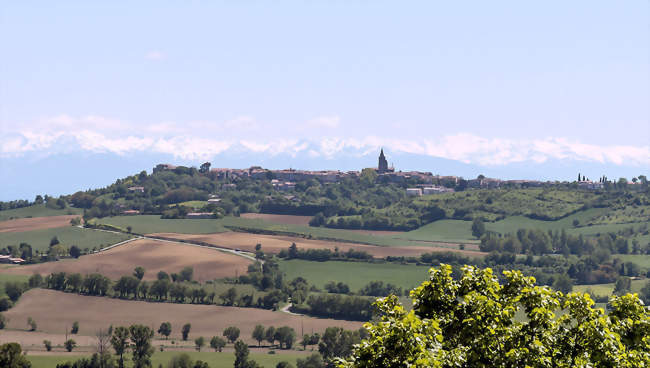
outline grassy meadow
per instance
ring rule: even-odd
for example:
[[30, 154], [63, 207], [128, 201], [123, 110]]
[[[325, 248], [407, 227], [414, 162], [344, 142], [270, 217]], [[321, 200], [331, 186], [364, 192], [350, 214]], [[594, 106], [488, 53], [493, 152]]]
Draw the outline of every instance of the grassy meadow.
[[62, 210], [49, 208], [44, 205], [34, 205], [16, 209], [12, 209], [0, 211], [0, 221], [18, 218], [39, 217], [57, 216], [64, 215], [83, 215], [83, 209], [75, 208], [71, 207], [63, 209]]
[[[183, 352], [175, 351], [162, 351], [156, 350], [152, 356], [152, 366], [157, 367], [161, 364], [164, 368], [173, 356], [183, 353], [189, 354], [193, 360], [201, 360], [209, 364], [210, 368], [232, 368], [235, 360], [234, 352], [215, 352], [207, 347], [202, 352], [192, 351]], [[277, 350], [276, 354], [260, 353], [254, 352], [255, 348], [251, 347], [251, 351], [249, 358], [254, 360], [258, 363], [265, 367], [275, 367], [280, 361], [288, 361], [294, 366], [298, 358], [305, 358], [308, 354], [291, 351], [286, 351]], [[74, 352], [57, 355], [27, 355], [28, 360], [32, 363], [32, 368], [51, 368], [59, 364], [79, 359], [83, 357], [89, 357], [90, 355], [79, 354]], [[125, 355], [125, 367], [132, 367], [133, 365], [130, 355]], [[208, 341], [211, 337], [205, 336]]]
[[120, 242], [128, 239], [132, 236], [125, 234], [119, 234], [80, 228], [71, 226], [66, 227], [45, 229], [22, 232], [8, 232], [0, 233], [0, 248], [10, 245], [18, 245], [22, 242], [30, 244], [33, 250], [47, 251], [52, 237], [57, 236], [61, 245], [68, 247], [72, 245], [76, 245], [82, 249], [87, 248], [91, 249], [95, 247], [99, 248]]
[[125, 229], [127, 226], [131, 226], [134, 233], [145, 234], [163, 232], [170, 232], [190, 234], [205, 234], [222, 232], [227, 231], [218, 220], [210, 219], [161, 219], [159, 215], [139, 215], [137, 216], [122, 216], [108, 217], [97, 219], [98, 223], [113, 225]]
[[[609, 283], [607, 284], [579, 285], [575, 285], [573, 288], [573, 291], [578, 292], [586, 292], [590, 291], [592, 294], [600, 296], [608, 296], [612, 295], [614, 290], [615, 284], [613, 283]], [[631, 280], [631, 292], [637, 293], [650, 281], [647, 279], [640, 280]]]
[[333, 281], [346, 283], [352, 291], [357, 291], [372, 281], [384, 281], [406, 289], [410, 289], [420, 284], [428, 278], [428, 266], [405, 265], [390, 263], [376, 263], [331, 261], [325, 262], [316, 262], [300, 260], [289, 260], [279, 262], [280, 270], [286, 274], [286, 280], [292, 280], [297, 277], [303, 277], [310, 283], [322, 289], [328, 281]]

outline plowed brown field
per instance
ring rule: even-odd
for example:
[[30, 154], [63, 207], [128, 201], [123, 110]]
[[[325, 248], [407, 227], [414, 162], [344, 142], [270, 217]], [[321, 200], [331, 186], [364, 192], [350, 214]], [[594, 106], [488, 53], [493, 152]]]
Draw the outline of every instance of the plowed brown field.
[[155, 279], [158, 272], [162, 270], [168, 273], [177, 272], [187, 266], [192, 266], [194, 270], [194, 279], [200, 282], [217, 278], [233, 277], [237, 274], [245, 274], [251, 261], [239, 256], [211, 249], [181, 244], [144, 239], [130, 242], [104, 252], [83, 256], [78, 259], [73, 259], [30, 265], [14, 267], [2, 270], [3, 273], [23, 274], [28, 275], [38, 273], [45, 275], [55, 272], [77, 272], [83, 274], [98, 272], [112, 279], [116, 279], [124, 275], [130, 275], [135, 267], [142, 266], [147, 270], [143, 279], [150, 280]]
[[[220, 336], [227, 326], [237, 326], [241, 331], [240, 337], [250, 343], [254, 343], [251, 334], [256, 324], [267, 326], [291, 326], [299, 335], [303, 328], [305, 333], [322, 332], [329, 326], [338, 326], [350, 329], [358, 329], [363, 323], [328, 319], [323, 319], [291, 315], [283, 312], [249, 308], [227, 307], [211, 305], [197, 305], [130, 301], [101, 297], [86, 296], [43, 289], [32, 289], [22, 296], [16, 306], [3, 313], [9, 320], [7, 328], [20, 331], [2, 330], [0, 341], [14, 341], [39, 344], [45, 338], [43, 334], [61, 334], [59, 338], [48, 338], [55, 344], [63, 343], [65, 331], [77, 320], [80, 325], [79, 335], [93, 336], [99, 328], [106, 328], [110, 325], [119, 326], [134, 324], [144, 324], [157, 330], [161, 323], [167, 321], [172, 322], [172, 338], [180, 338], [181, 325], [192, 323], [190, 338]], [[32, 317], [38, 324], [37, 333], [25, 333], [27, 317]], [[81, 336], [73, 339], [85, 341]]]
[[164, 233], [150, 234], [169, 238], [198, 241], [229, 248], [245, 250], [254, 252], [256, 244], [262, 244], [262, 251], [269, 253], [277, 253], [284, 249], [287, 249], [294, 241], [300, 249], [321, 249], [326, 248], [334, 250], [337, 246], [341, 252], [350, 249], [354, 249], [360, 251], [365, 251], [374, 256], [382, 258], [389, 256], [418, 256], [424, 253], [440, 251], [446, 251], [459, 252], [471, 256], [484, 256], [485, 254], [477, 251], [463, 250], [448, 248], [431, 246], [385, 247], [360, 244], [308, 239], [286, 236], [253, 234], [249, 233], [231, 232], [223, 232], [225, 233], [207, 234], [190, 234]]
[[70, 226], [70, 220], [80, 216], [74, 215], [63, 215], [61, 216], [38, 217], [32, 218], [24, 218], [2, 221], [0, 221], [0, 233], [7, 232], [24, 232], [34, 230], [53, 228]]

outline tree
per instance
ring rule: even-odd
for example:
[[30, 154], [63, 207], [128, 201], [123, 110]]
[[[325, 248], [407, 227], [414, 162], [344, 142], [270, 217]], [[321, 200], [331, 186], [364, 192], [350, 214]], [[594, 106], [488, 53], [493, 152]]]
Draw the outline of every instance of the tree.
[[70, 333], [73, 334], [77, 334], [79, 330], [79, 323], [78, 321], [74, 321], [72, 325], [72, 327]]
[[142, 280], [144, 276], [145, 272], [145, 270], [142, 266], [138, 266], [134, 268], [133, 276], [135, 277], [139, 280]]
[[187, 341], [189, 333], [191, 329], [191, 325], [190, 323], [186, 323], [188, 324], [183, 325], [181, 330], [182, 336], [183, 341]]
[[631, 287], [631, 280], [629, 277], [621, 276], [616, 281], [614, 290], [614, 294], [618, 295], [622, 295], [627, 293], [630, 291]]
[[209, 172], [211, 164], [210, 162], [206, 162], [202, 164], [201, 165], [199, 169], [200, 174], [201, 173], [205, 173]]
[[60, 241], [59, 241], [57, 236], [53, 236], [50, 241], [50, 247], [51, 247], [55, 245], [60, 244]]
[[361, 339], [359, 332], [347, 330], [339, 327], [328, 327], [321, 337], [318, 349], [320, 354], [327, 360], [337, 357], [346, 357], [351, 354], [353, 345], [359, 343]]
[[7, 343], [0, 346], [0, 367], [15, 368], [31, 368], [31, 364], [29, 360], [22, 354], [21, 346], [17, 343]]
[[276, 329], [275, 338], [279, 343], [281, 348], [284, 346], [285, 349], [291, 349], [296, 339], [296, 335], [294, 329], [290, 327], [286, 326], [279, 327], [281, 328]]
[[124, 368], [124, 364], [123, 355], [129, 347], [129, 341], [128, 343], [130, 332], [126, 327], [120, 326], [115, 328], [112, 334], [111, 340], [111, 344], [117, 355], [119, 355], [119, 367]]
[[81, 254], [81, 250], [78, 246], [74, 245], [72, 245], [69, 250], [69, 253], [71, 257], [75, 258], [79, 258]]
[[[615, 296], [610, 299], [610, 314], [593, 308], [594, 302], [587, 294], [573, 293], [566, 295], [535, 285], [534, 277], [526, 277], [519, 271], [504, 271], [502, 283], [488, 268], [483, 270], [468, 266], [462, 267], [462, 275], [455, 280], [452, 276], [452, 267], [444, 264], [431, 270], [429, 279], [412, 291], [413, 309], [407, 312], [394, 295], [378, 300], [376, 304], [381, 313], [381, 322], [365, 324], [370, 336], [354, 348], [351, 358], [337, 361], [340, 367], [397, 367], [416, 366], [439, 367], [575, 367], [636, 367], [646, 365], [650, 358], [650, 335], [648, 331], [650, 313], [635, 295]], [[519, 311], [525, 315], [524, 319], [514, 318]]]
[[234, 344], [235, 352], [235, 357], [234, 368], [248, 368], [247, 361], [248, 363], [249, 350], [248, 345], [241, 340], [239, 340]]
[[169, 274], [163, 271], [159, 271], [157, 275], [157, 280], [169, 280], [170, 278]]
[[553, 288], [556, 290], [566, 294], [571, 292], [573, 289], [573, 283], [571, 279], [568, 275], [564, 274], [560, 274], [555, 280], [553, 284]]
[[234, 287], [230, 287], [227, 291], [220, 295], [220, 297], [223, 301], [223, 304], [227, 306], [233, 306], [235, 303], [237, 296], [237, 291]]
[[23, 285], [21, 283], [15, 282], [6, 282], [4, 286], [5, 292], [10, 299], [11, 301], [16, 302], [22, 294], [24, 289]]
[[256, 325], [252, 333], [252, 337], [257, 341], [258, 341], [258, 346], [260, 346], [262, 341], [265, 339], [265, 330], [264, 326], [257, 324], [259, 325]]
[[644, 301], [645, 305], [649, 305], [650, 303], [650, 281], [648, 281], [645, 285], [640, 291], [640, 295], [639, 297]]
[[39, 287], [43, 284], [43, 278], [40, 274], [36, 273], [29, 277], [28, 285], [30, 288], [34, 288]]
[[0, 312], [2, 312], [7, 310], [12, 307], [12, 303], [9, 298], [5, 297], [1, 298], [0, 299]]
[[477, 238], [481, 238], [485, 232], [486, 231], [484, 222], [479, 218], [475, 218], [472, 223], [472, 228], [471, 226], [472, 231], [472, 235], [476, 237]]
[[278, 363], [277, 363], [275, 367], [276, 368], [293, 368], [293, 365], [286, 361], [282, 361]]
[[234, 326], [231, 326], [226, 328], [223, 332], [223, 336], [227, 338], [230, 343], [231, 343], [235, 342], [238, 338], [240, 334], [240, 329]]
[[70, 352], [76, 347], [76, 341], [72, 339], [68, 339], [68, 340], [64, 342], [64, 346], [67, 351]]
[[111, 340], [113, 327], [111, 326], [105, 329], [103, 328], [98, 329], [95, 333], [96, 345], [96, 351], [99, 357], [102, 361], [102, 367], [108, 367], [108, 364], [103, 364], [106, 363], [105, 360], [110, 360], [110, 366], [113, 367], [112, 359], [112, 355], [110, 353], [109, 348], [111, 344]]
[[47, 340], [45, 340], [43, 341], [44, 347], [45, 347], [47, 351], [51, 351], [52, 349], [52, 345], [51, 341]]
[[150, 358], [154, 351], [151, 342], [154, 333], [153, 330], [146, 326], [142, 325], [133, 325], [129, 327], [130, 338], [132, 342], [132, 347], [133, 355], [132, 359], [134, 364], [134, 368], [143, 368], [151, 366]]
[[266, 329], [265, 336], [266, 341], [273, 345], [275, 341], [275, 327], [271, 326]]
[[210, 341], [210, 345], [215, 351], [221, 352], [224, 346], [225, 347], [226, 345], [226, 341], [220, 337], [214, 335]]
[[32, 317], [28, 317], [27, 322], [27, 323], [30, 327], [30, 330], [28, 331], [36, 331], [37, 327], [37, 323], [36, 322]]
[[194, 340], [197, 351], [201, 352], [200, 351], [203, 346], [205, 346], [205, 338], [201, 336]]
[[172, 327], [170, 322], [162, 322], [158, 330], [158, 333], [161, 335], [165, 336], [166, 340], [169, 337], [172, 331]]
[[193, 275], [193, 268], [189, 266], [187, 266], [182, 269], [179, 274], [180, 281], [192, 281]]
[[0, 330], [5, 328], [6, 327], [7, 319], [4, 315], [0, 313]]
[[304, 359], [298, 358], [296, 362], [297, 368], [320, 368], [325, 367], [325, 364], [321, 355], [317, 353], [314, 353]]

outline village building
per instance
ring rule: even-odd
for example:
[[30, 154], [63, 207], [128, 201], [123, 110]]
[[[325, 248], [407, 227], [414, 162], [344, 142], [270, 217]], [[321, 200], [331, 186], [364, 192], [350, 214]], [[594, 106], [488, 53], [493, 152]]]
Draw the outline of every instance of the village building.
[[420, 196], [422, 195], [422, 189], [420, 188], [407, 188], [406, 191], [406, 195], [411, 197]]

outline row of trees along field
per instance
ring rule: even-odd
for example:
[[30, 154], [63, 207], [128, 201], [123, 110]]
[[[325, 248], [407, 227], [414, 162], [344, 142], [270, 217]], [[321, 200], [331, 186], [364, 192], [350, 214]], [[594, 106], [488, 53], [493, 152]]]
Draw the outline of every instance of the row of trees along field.
[[[614, 296], [610, 301], [608, 313], [596, 307], [587, 294], [573, 293], [568, 294], [535, 285], [535, 280], [517, 271], [504, 271], [501, 280], [491, 270], [466, 266], [462, 268], [460, 277], [454, 279], [451, 265], [442, 265], [431, 270], [429, 278], [411, 293], [413, 307], [410, 311], [405, 309], [395, 296], [379, 299], [376, 304], [381, 319], [365, 326], [366, 331], [347, 331], [337, 328], [329, 328], [318, 338], [319, 354], [297, 362], [298, 368], [331, 366], [346, 367], [402, 367], [415, 366], [438, 367], [523, 367], [643, 367], [650, 363], [650, 312], [635, 295]], [[90, 359], [84, 358], [81, 364], [66, 363], [58, 367], [115, 367], [114, 359], [109, 349], [111, 344], [122, 367], [127, 347], [132, 347], [133, 367], [147, 367], [151, 365], [153, 330], [146, 326], [134, 325], [99, 333], [97, 353]], [[30, 367], [18, 344], [5, 344], [0, 349], [0, 362], [9, 367]], [[236, 368], [259, 367], [257, 363], [249, 359], [249, 346], [240, 340], [234, 343]], [[252, 337], [261, 341], [269, 331], [259, 325]], [[224, 332], [232, 342], [237, 338], [233, 327], [230, 332]], [[186, 367], [176, 363], [186, 357], [174, 357], [171, 367]], [[194, 344], [199, 348], [205, 344], [205, 339], [198, 337]], [[316, 337], [304, 335], [305, 347]], [[190, 367], [206, 368], [207, 363], [197, 362]], [[517, 318], [520, 312], [526, 318]], [[282, 363], [281, 367], [287, 367], [289, 363]]]

